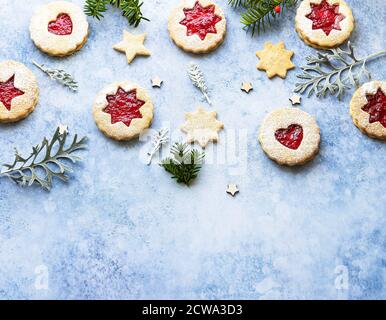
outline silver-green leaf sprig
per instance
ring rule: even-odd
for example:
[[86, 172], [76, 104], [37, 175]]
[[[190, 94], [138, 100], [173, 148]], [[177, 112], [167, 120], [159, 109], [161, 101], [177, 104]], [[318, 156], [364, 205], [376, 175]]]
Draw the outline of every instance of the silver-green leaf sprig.
[[211, 105], [211, 101], [208, 94], [208, 90], [204, 76], [200, 68], [197, 64], [191, 62], [188, 68], [188, 73], [191, 80], [194, 85], [195, 86], [201, 91], [208, 103], [209, 104]]
[[72, 75], [61, 69], [56, 69], [45, 67], [45, 65], [43, 64], [38, 64], [37, 62], [33, 61], [31, 62], [42, 71], [48, 75], [52, 80], [55, 80], [59, 82], [71, 90], [76, 92], [78, 89], [78, 84], [72, 76]]
[[169, 132], [168, 128], [163, 128], [161, 129], [155, 133], [152, 139], [152, 149], [147, 153], [148, 157], [147, 165], [150, 165], [153, 157], [160, 148], [169, 141], [169, 137], [168, 136]]
[[68, 181], [69, 177], [67, 174], [73, 171], [71, 166], [67, 165], [68, 160], [73, 163], [82, 160], [74, 154], [78, 150], [86, 148], [87, 136], [80, 139], [75, 135], [70, 145], [66, 147], [66, 142], [68, 134], [66, 130], [62, 131], [59, 126], [50, 140], [44, 138], [41, 144], [32, 147], [32, 152], [28, 157], [24, 157], [15, 149], [15, 158], [13, 163], [3, 165], [7, 170], [0, 172], [0, 177], [7, 177], [14, 182], [23, 186], [29, 186], [36, 184], [48, 191], [51, 189], [54, 176], [64, 181]]
[[345, 50], [340, 48], [330, 49], [325, 53], [318, 52], [316, 56], [313, 55], [306, 57], [307, 65], [300, 68], [304, 72], [296, 77], [304, 81], [295, 84], [294, 92], [302, 94], [308, 92], [308, 97], [315, 93], [317, 97], [323, 97], [327, 94], [336, 95], [340, 101], [346, 89], [350, 89], [351, 87], [360, 85], [362, 78], [371, 79], [371, 73], [366, 69], [366, 64], [369, 60], [386, 54], [386, 50], [375, 53], [359, 59], [354, 52], [354, 48], [349, 41]]

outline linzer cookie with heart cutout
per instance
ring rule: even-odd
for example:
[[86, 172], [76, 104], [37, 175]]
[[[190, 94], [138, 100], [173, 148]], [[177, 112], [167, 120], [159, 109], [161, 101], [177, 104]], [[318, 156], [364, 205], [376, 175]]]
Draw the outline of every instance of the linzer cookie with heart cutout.
[[307, 113], [297, 108], [282, 108], [274, 111], [267, 115], [261, 127], [258, 138], [264, 152], [273, 160], [279, 164], [288, 166], [301, 165], [313, 159], [318, 154], [320, 139], [320, 130], [314, 118]]
[[81, 49], [87, 40], [88, 34], [88, 23], [86, 17], [82, 11], [81, 8], [69, 2], [61, 1], [52, 2], [39, 8], [32, 17], [30, 24], [30, 32], [31, 38], [37, 47], [44, 52], [50, 55], [57, 56], [67, 56]]

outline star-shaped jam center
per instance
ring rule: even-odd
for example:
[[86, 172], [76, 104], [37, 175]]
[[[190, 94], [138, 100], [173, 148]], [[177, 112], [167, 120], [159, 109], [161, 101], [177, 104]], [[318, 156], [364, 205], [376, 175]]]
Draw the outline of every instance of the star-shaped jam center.
[[107, 95], [106, 99], [109, 103], [103, 111], [111, 115], [111, 123], [123, 122], [126, 126], [130, 126], [131, 121], [136, 118], [142, 118], [142, 115], [139, 110], [145, 103], [144, 101], [137, 99], [136, 93], [136, 89], [131, 90], [127, 92], [119, 87], [115, 95]]
[[319, 4], [311, 3], [311, 13], [305, 16], [312, 21], [312, 30], [318, 29], [322, 29], [327, 36], [328, 36], [333, 29], [338, 30], [342, 30], [339, 23], [346, 17], [339, 13], [339, 4], [334, 4], [330, 5], [326, 0], [324, 0]]
[[13, 75], [5, 82], [0, 82], [0, 101], [6, 108], [9, 112], [11, 109], [11, 104], [13, 99], [24, 94], [25, 93], [14, 86], [14, 81], [15, 75]]
[[179, 23], [187, 27], [187, 36], [190, 36], [196, 34], [200, 37], [203, 41], [208, 33], [212, 33], [216, 34], [217, 32], [215, 25], [223, 19], [215, 13], [215, 5], [211, 5], [204, 7], [197, 1], [192, 9], [187, 8], [183, 9], [185, 16], [185, 18]]
[[67, 14], [63, 13], [58, 15], [56, 20], [52, 21], [49, 22], [48, 27], [48, 31], [53, 34], [62, 36], [69, 35], [72, 33], [73, 27], [72, 21], [70, 16]]
[[362, 110], [368, 113], [369, 113], [369, 121], [370, 123], [379, 122], [383, 125], [382, 126], [386, 128], [386, 95], [382, 92], [381, 88], [378, 88], [377, 92], [373, 95], [366, 95], [367, 103], [367, 104], [362, 107]]

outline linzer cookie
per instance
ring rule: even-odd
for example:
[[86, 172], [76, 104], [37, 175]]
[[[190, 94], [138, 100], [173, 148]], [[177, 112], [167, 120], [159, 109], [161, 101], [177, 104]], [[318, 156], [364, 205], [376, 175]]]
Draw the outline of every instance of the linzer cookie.
[[170, 36], [177, 46], [178, 46], [185, 51], [195, 53], [206, 53], [211, 51], [218, 47], [224, 40], [226, 32], [226, 19], [220, 7], [211, 1], [205, 0], [186, 0], [171, 12], [169, 19], [168, 27]]
[[297, 108], [282, 108], [269, 113], [264, 120], [259, 133], [259, 141], [265, 153], [273, 160], [279, 164], [288, 166], [301, 165], [313, 159], [318, 154], [320, 139], [320, 130], [314, 118], [307, 113]]
[[107, 136], [116, 140], [130, 140], [138, 136], [146, 129], [150, 126], [153, 118], [153, 105], [151, 100], [146, 91], [137, 85], [133, 84], [128, 81], [122, 82], [115, 82], [107, 86], [97, 95], [93, 108], [93, 115], [98, 128]]
[[297, 11], [295, 22], [296, 30], [302, 40], [309, 45], [317, 48], [326, 49], [335, 47], [343, 43], [349, 38], [354, 28], [354, 20], [352, 12], [349, 6], [342, 0], [304, 0], [301, 3]]
[[386, 138], [386, 82], [382, 81], [371, 81], [361, 86], [354, 94], [350, 103], [350, 113], [354, 123], [362, 132], [373, 138], [385, 140]]
[[33, 73], [24, 64], [11, 60], [0, 62], [0, 122], [15, 122], [25, 118], [34, 110], [38, 100], [39, 93], [37, 81]]
[[88, 23], [86, 17], [81, 8], [67, 1], [58, 1], [49, 3], [39, 8], [34, 14], [31, 19], [30, 26], [30, 32], [31, 38], [37, 47], [44, 52], [50, 55], [57, 56], [67, 56], [81, 49], [87, 40], [88, 34]]

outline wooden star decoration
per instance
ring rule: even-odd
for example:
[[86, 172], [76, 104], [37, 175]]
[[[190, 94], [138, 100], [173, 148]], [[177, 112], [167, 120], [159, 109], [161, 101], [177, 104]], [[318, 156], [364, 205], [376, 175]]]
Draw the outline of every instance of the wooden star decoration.
[[163, 80], [162, 80], [157, 76], [155, 77], [152, 79], [151, 78], [152, 86], [152, 87], [156, 87], [160, 88], [163, 82]]
[[271, 78], [277, 75], [284, 79], [286, 76], [288, 70], [295, 68], [295, 65], [290, 61], [294, 53], [293, 51], [286, 50], [285, 47], [284, 42], [280, 42], [274, 46], [271, 42], [266, 42], [264, 45], [264, 49], [256, 52], [256, 56], [260, 59], [259, 63], [257, 65], [257, 69], [266, 71], [268, 78]]
[[145, 48], [144, 43], [147, 34], [134, 35], [125, 30], [123, 32], [123, 40], [112, 47], [119, 52], [125, 52], [128, 64], [130, 64], [134, 59], [137, 55], [144, 56], [150, 56], [151, 52]]
[[251, 83], [249, 82], [243, 82], [241, 86], [241, 90], [247, 93], [249, 93], [252, 89], [253, 91], [253, 87]]
[[66, 125], [60, 124], [59, 127], [59, 134], [61, 134], [61, 135], [65, 133], [68, 133], [68, 126]]
[[226, 192], [234, 197], [236, 194], [237, 193], [239, 192], [239, 189], [238, 189], [236, 184], [229, 184], [228, 183]]
[[205, 111], [202, 107], [198, 107], [196, 111], [190, 112], [185, 113], [185, 117], [187, 121], [181, 126], [181, 130], [187, 134], [187, 142], [190, 143], [197, 142], [203, 149], [211, 141], [215, 142], [218, 141], [218, 133], [224, 126], [224, 124], [216, 119], [217, 115], [216, 111]]
[[299, 104], [301, 103], [301, 96], [295, 94], [295, 95], [292, 96], [288, 99], [291, 101], [292, 105]]

